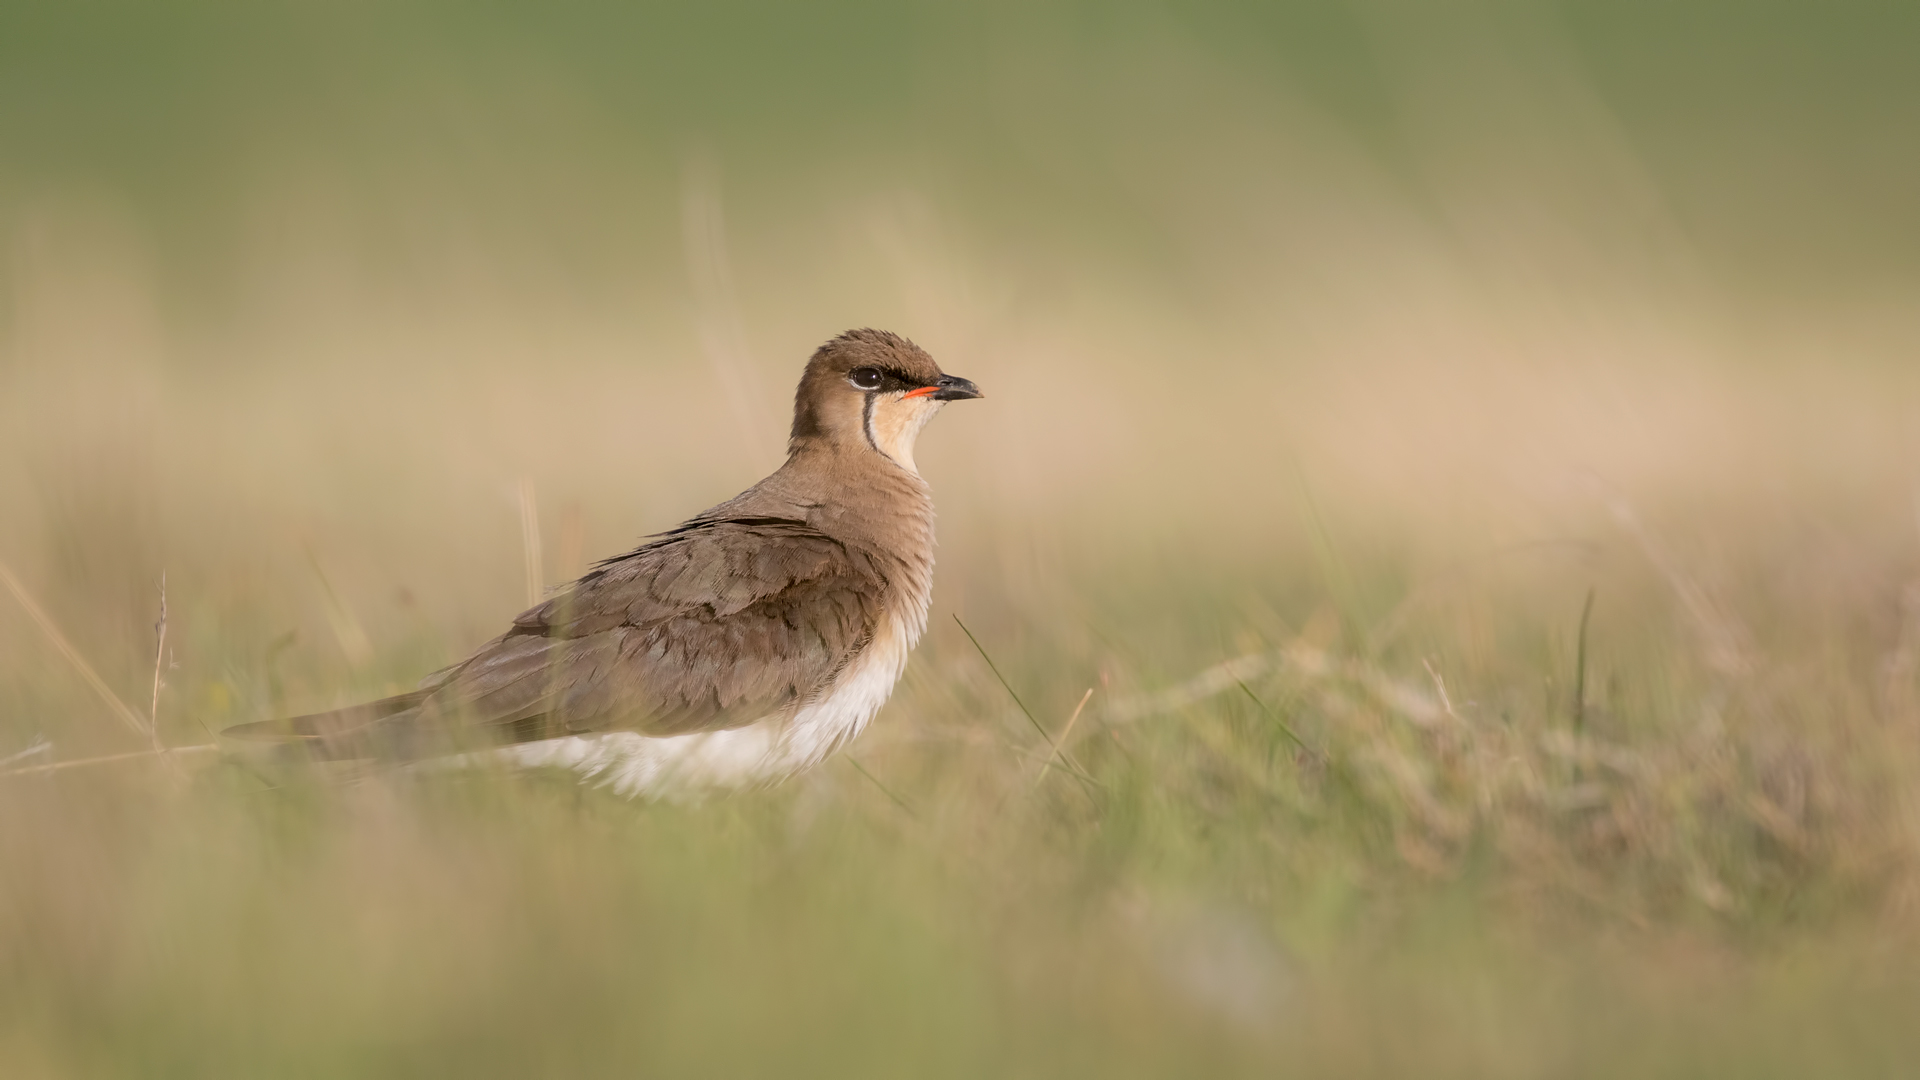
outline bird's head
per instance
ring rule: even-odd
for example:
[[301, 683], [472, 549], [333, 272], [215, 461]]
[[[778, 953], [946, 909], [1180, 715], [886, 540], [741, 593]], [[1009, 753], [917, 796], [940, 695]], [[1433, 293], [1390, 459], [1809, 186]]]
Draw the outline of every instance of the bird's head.
[[795, 450], [818, 440], [839, 448], [877, 452], [914, 472], [913, 447], [921, 427], [948, 401], [982, 397], [981, 392], [967, 379], [944, 374], [929, 354], [904, 337], [870, 328], [847, 331], [824, 344], [811, 357], [797, 391], [791, 445]]

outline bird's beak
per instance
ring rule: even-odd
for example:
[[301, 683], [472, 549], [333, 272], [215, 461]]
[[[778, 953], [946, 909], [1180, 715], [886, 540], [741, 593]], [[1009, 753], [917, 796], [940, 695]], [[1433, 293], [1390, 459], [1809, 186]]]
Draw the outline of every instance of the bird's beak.
[[908, 398], [927, 396], [936, 401], [947, 401], [980, 398], [985, 395], [968, 379], [944, 374], [934, 385], [917, 388], [904, 395]]

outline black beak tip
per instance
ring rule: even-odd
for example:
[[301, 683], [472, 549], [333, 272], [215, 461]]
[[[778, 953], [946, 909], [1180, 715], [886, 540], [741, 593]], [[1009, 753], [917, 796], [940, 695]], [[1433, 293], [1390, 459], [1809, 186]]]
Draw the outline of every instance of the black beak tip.
[[937, 382], [938, 389], [931, 396], [934, 400], [948, 401], [983, 398], [984, 394], [969, 380], [956, 376], [944, 375]]

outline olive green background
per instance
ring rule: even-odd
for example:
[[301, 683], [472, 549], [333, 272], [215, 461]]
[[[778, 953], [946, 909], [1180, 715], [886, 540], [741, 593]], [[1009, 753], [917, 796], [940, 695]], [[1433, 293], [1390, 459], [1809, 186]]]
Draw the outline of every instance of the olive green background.
[[[1920, 770], [1920, 314], [1920, 7], [1859, 2], [851, 4], [14, 3], [0, 4], [0, 567], [0, 797], [0, 1070], [10, 1076], [743, 1075], [1885, 1076], [1912, 1060]], [[631, 803], [573, 777], [466, 770], [291, 772], [196, 750], [224, 725], [396, 692], [487, 638], [543, 590], [748, 485], [779, 462], [792, 384], [812, 347], [861, 324], [904, 332], [988, 393], [933, 422], [918, 454], [942, 514], [934, 617], [892, 704], [846, 755], [781, 787], [688, 806]], [[181, 756], [84, 762], [148, 748], [147, 717]]]

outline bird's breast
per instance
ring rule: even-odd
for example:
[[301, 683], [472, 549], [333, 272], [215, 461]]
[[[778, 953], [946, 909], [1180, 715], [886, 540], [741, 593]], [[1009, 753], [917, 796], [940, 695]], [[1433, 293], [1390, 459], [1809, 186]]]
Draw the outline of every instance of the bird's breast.
[[925, 625], [925, 605], [920, 606], [917, 618], [882, 617], [872, 640], [837, 677], [827, 691], [805, 705], [784, 725], [780, 768], [788, 773], [817, 764], [864, 730], [890, 696]]

